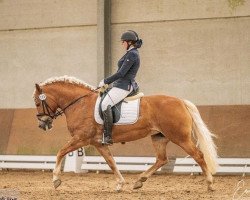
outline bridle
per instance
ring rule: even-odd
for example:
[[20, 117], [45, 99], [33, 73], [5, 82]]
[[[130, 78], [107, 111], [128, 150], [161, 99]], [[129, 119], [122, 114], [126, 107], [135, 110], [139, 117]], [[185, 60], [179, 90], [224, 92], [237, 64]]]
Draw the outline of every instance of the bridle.
[[[39, 121], [43, 121], [44, 122], [40, 117], [44, 116], [48, 116], [52, 119], [56, 119], [59, 115], [62, 116], [66, 109], [74, 104], [84, 97], [85, 97], [93, 93], [93, 91], [91, 91], [88, 93], [84, 95], [77, 98], [70, 103], [65, 107], [62, 109], [57, 109], [55, 113], [54, 112], [51, 107], [50, 107], [46, 101], [47, 97], [45, 93], [41, 92], [43, 91], [41, 90], [39, 95], [38, 97], [42, 104], [43, 109], [43, 113], [39, 113], [36, 115]], [[53, 99], [52, 101], [54, 101]]]

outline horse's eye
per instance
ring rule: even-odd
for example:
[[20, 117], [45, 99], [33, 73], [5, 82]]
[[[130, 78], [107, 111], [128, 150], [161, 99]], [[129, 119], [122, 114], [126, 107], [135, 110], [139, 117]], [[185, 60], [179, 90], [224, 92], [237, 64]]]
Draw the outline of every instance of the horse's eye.
[[37, 107], [40, 106], [40, 101], [36, 98], [34, 99], [35, 103], [35, 104]]

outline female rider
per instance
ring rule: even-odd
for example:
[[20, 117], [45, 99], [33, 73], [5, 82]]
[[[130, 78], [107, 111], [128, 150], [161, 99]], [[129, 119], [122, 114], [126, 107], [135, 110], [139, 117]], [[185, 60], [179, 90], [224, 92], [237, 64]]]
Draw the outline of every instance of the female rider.
[[113, 144], [112, 138], [112, 134], [113, 118], [111, 107], [118, 103], [128, 96], [132, 91], [138, 91], [138, 85], [135, 80], [136, 75], [138, 70], [140, 66], [140, 60], [139, 53], [137, 49], [141, 47], [142, 43], [142, 39], [139, 39], [138, 35], [135, 31], [129, 30], [122, 34], [121, 39], [124, 48], [125, 48], [126, 52], [122, 58], [118, 62], [118, 69], [116, 73], [104, 79], [99, 83], [99, 87], [103, 87], [105, 84], [109, 84], [113, 83], [113, 87], [109, 91], [105, 98], [103, 100], [101, 106], [103, 116], [104, 120], [104, 138], [102, 142], [104, 144], [109, 145]]

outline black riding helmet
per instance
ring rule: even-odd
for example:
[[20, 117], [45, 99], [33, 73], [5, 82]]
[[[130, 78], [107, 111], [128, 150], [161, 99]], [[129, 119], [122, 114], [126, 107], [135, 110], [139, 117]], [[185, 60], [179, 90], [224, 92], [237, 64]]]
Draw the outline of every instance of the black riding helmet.
[[125, 32], [124, 32], [121, 37], [121, 40], [124, 41], [134, 41], [134, 42], [138, 40], [138, 36], [136, 32], [130, 30]]
[[[124, 32], [121, 37], [121, 40], [124, 41], [132, 41], [132, 42], [136, 48], [140, 48], [142, 44], [142, 40], [140, 39], [139, 39], [138, 35], [135, 31], [131, 30], [127, 30], [129, 31]], [[128, 49], [130, 46], [129, 44]]]

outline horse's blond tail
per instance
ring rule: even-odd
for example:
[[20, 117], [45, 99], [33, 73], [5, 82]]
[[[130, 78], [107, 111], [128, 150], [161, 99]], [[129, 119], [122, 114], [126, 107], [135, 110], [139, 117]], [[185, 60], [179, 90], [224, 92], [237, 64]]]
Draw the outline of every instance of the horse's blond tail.
[[217, 170], [218, 165], [217, 160], [217, 148], [215, 144], [214, 145], [213, 137], [215, 137], [215, 135], [209, 131], [206, 125], [203, 121], [197, 108], [194, 104], [187, 100], [184, 100], [184, 102], [193, 119], [194, 123], [193, 125], [193, 129], [198, 139], [198, 141], [199, 147], [202, 152], [209, 171], [213, 174], [215, 174]]

